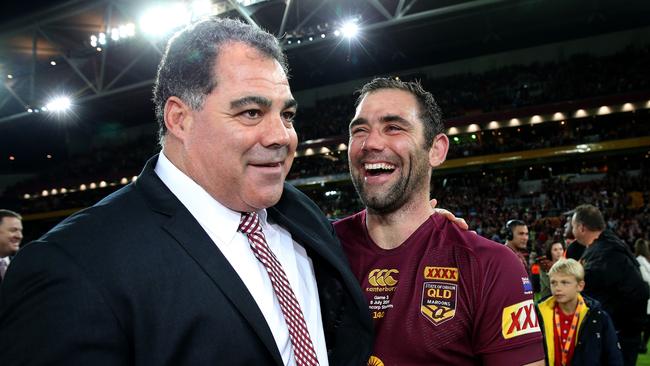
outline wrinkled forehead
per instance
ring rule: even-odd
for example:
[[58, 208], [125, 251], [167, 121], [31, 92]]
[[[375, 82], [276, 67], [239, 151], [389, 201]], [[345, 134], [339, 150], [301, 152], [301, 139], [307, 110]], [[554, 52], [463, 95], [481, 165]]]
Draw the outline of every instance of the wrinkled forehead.
[[380, 89], [366, 93], [362, 98], [356, 108], [356, 113], [355, 117], [370, 113], [374, 113], [380, 115], [398, 115], [404, 117], [417, 117], [419, 114], [419, 108], [416, 98], [410, 93], [406, 91], [398, 89]]

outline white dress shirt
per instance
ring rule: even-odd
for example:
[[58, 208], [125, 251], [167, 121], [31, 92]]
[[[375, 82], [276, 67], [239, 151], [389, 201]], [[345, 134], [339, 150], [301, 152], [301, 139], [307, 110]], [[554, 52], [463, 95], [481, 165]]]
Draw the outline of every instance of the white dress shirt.
[[[213, 198], [200, 186], [171, 163], [161, 151], [154, 171], [163, 182], [188, 210], [206, 232], [235, 270], [258, 305], [272, 333], [285, 365], [292, 366], [296, 364], [285, 319], [265, 268], [254, 255], [245, 234], [237, 231], [240, 221], [241, 213], [227, 208]], [[289, 232], [277, 224], [268, 221], [266, 210], [261, 210], [258, 214], [268, 245], [282, 265], [302, 310], [320, 365], [327, 366], [328, 362], [316, 281], [312, 263], [304, 248], [293, 240]]]

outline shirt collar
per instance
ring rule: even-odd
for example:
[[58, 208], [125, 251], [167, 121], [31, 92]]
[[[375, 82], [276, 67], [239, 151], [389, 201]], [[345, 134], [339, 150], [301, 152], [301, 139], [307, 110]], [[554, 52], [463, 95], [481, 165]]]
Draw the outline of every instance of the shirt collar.
[[[163, 182], [188, 210], [204, 229], [209, 233], [211, 237], [215, 237], [223, 243], [230, 243], [236, 234], [240, 223], [241, 213], [228, 208], [212, 197], [207, 191], [174, 165], [165, 155], [162, 150], [155, 167], [155, 172]], [[263, 228], [267, 225], [266, 221], [267, 217], [266, 209], [258, 212], [260, 222]]]

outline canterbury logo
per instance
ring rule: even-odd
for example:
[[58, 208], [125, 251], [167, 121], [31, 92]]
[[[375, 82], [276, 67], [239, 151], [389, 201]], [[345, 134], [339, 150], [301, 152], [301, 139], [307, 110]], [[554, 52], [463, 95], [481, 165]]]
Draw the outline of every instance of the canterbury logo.
[[374, 269], [369, 273], [368, 277], [369, 283], [373, 286], [395, 286], [398, 281], [392, 277], [393, 274], [397, 274], [400, 272], [395, 269]]

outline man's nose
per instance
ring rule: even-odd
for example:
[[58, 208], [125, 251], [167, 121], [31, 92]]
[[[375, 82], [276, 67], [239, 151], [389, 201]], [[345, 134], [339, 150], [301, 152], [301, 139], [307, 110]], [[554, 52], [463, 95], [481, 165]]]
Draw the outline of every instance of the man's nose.
[[263, 141], [263, 145], [267, 147], [278, 146], [285, 146], [289, 144], [291, 140], [289, 132], [289, 129], [280, 115], [269, 115], [268, 119], [264, 122]]
[[380, 133], [375, 129], [371, 129], [365, 138], [363, 142], [362, 148], [365, 150], [382, 150], [384, 146], [384, 142], [383, 138]]

